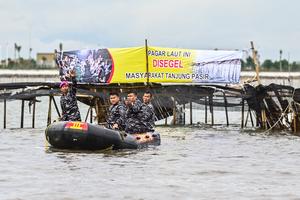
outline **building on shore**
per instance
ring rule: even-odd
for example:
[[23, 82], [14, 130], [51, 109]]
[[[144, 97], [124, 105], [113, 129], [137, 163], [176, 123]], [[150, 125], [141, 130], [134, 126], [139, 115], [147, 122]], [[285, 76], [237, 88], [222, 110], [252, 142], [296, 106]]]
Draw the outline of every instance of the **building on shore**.
[[53, 53], [37, 53], [36, 59], [37, 65], [39, 65], [47, 67], [51, 67], [55, 68], [55, 54]]

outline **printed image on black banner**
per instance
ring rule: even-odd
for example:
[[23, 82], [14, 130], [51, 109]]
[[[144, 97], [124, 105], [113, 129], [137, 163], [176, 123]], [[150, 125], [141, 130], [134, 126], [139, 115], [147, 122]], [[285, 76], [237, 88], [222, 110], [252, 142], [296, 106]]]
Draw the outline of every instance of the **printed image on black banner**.
[[84, 50], [76, 51], [60, 52], [56, 53], [56, 62], [59, 68], [60, 72], [60, 76], [61, 80], [65, 80], [68, 73], [72, 70], [76, 70], [76, 78], [78, 82], [93, 83], [109, 83], [112, 77], [113, 73], [113, 61], [111, 55], [107, 49], [98, 49], [96, 50]]

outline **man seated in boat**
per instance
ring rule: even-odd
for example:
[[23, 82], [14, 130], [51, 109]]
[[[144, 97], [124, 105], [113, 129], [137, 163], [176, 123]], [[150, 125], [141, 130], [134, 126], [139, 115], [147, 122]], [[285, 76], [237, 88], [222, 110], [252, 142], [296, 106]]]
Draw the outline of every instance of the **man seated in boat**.
[[126, 108], [124, 104], [120, 101], [120, 98], [118, 93], [110, 93], [110, 101], [111, 105], [109, 108], [109, 110], [107, 120], [107, 128], [113, 129], [124, 130], [125, 128], [125, 122]]
[[126, 116], [125, 131], [128, 133], [132, 134], [139, 133], [143, 133], [148, 132], [149, 129], [146, 124], [143, 120], [144, 120], [143, 104], [142, 103], [137, 97], [137, 93], [135, 92], [129, 92], [127, 96], [127, 99], [126, 103], [127, 107]]
[[[60, 83], [60, 88], [62, 96], [61, 95], [60, 101], [62, 112], [62, 116], [60, 120], [63, 121], [81, 121], [81, 118], [77, 102], [76, 94], [76, 90], [77, 82], [75, 76], [75, 71], [71, 70], [70, 73], [65, 76], [65, 80]], [[72, 81], [72, 85], [70, 86], [67, 80], [71, 80]]]
[[146, 91], [143, 96], [143, 100], [142, 109], [143, 114], [141, 117], [141, 122], [143, 123], [145, 130], [144, 128], [143, 132], [154, 132], [155, 122], [155, 115], [154, 108], [151, 102], [152, 97], [152, 93], [148, 91]]

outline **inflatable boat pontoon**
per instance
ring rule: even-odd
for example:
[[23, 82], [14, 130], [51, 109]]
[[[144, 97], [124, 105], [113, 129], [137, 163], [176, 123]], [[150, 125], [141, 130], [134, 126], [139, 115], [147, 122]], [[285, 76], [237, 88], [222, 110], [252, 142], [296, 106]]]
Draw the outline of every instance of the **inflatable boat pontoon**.
[[101, 126], [82, 122], [74, 122], [71, 121], [67, 122], [56, 122], [49, 125], [45, 131], [46, 139], [53, 147], [61, 149], [103, 150], [108, 148], [117, 149], [137, 149], [145, 147], [149, 145], [160, 145], [160, 135], [154, 132], [134, 134], [129, 134], [105, 128]]

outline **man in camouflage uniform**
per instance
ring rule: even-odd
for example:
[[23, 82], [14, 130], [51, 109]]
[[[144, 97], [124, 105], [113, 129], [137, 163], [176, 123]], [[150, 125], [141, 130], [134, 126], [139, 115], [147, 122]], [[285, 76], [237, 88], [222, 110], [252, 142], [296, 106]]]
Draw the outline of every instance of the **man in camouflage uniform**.
[[110, 96], [110, 101], [111, 105], [109, 109], [108, 117], [107, 118], [107, 128], [113, 129], [124, 130], [125, 128], [125, 122], [126, 108], [124, 104], [120, 102], [120, 99], [119, 94], [115, 93], [111, 93]]
[[127, 98], [127, 104], [126, 102], [127, 107], [126, 118], [126, 124], [125, 131], [130, 134], [137, 133], [153, 132], [154, 130], [154, 111], [152, 112], [150, 104], [148, 107], [148, 105], [150, 101], [150, 97], [147, 103], [148, 104], [144, 104], [138, 99], [137, 98], [137, 94], [134, 92], [129, 92]]
[[142, 110], [142, 102], [138, 99], [137, 98], [137, 93], [135, 92], [129, 92], [127, 96], [127, 100], [126, 103], [127, 107], [126, 116], [125, 130], [126, 132], [131, 134], [136, 133], [142, 133], [143, 129], [143, 125], [141, 122], [141, 116], [143, 115]]
[[155, 114], [153, 105], [151, 103], [152, 94], [148, 91], [146, 91], [143, 96], [142, 112], [143, 114], [141, 117], [141, 121], [144, 126], [143, 125], [144, 129], [143, 132], [154, 132], [155, 122]]
[[62, 116], [60, 120], [63, 121], [81, 121], [80, 113], [79, 110], [77, 102], [76, 93], [76, 88], [77, 84], [74, 71], [71, 71], [66, 77], [71, 79], [72, 83], [71, 87], [67, 81], [62, 81], [60, 84], [60, 88], [62, 95], [60, 99], [60, 101], [62, 112]]

